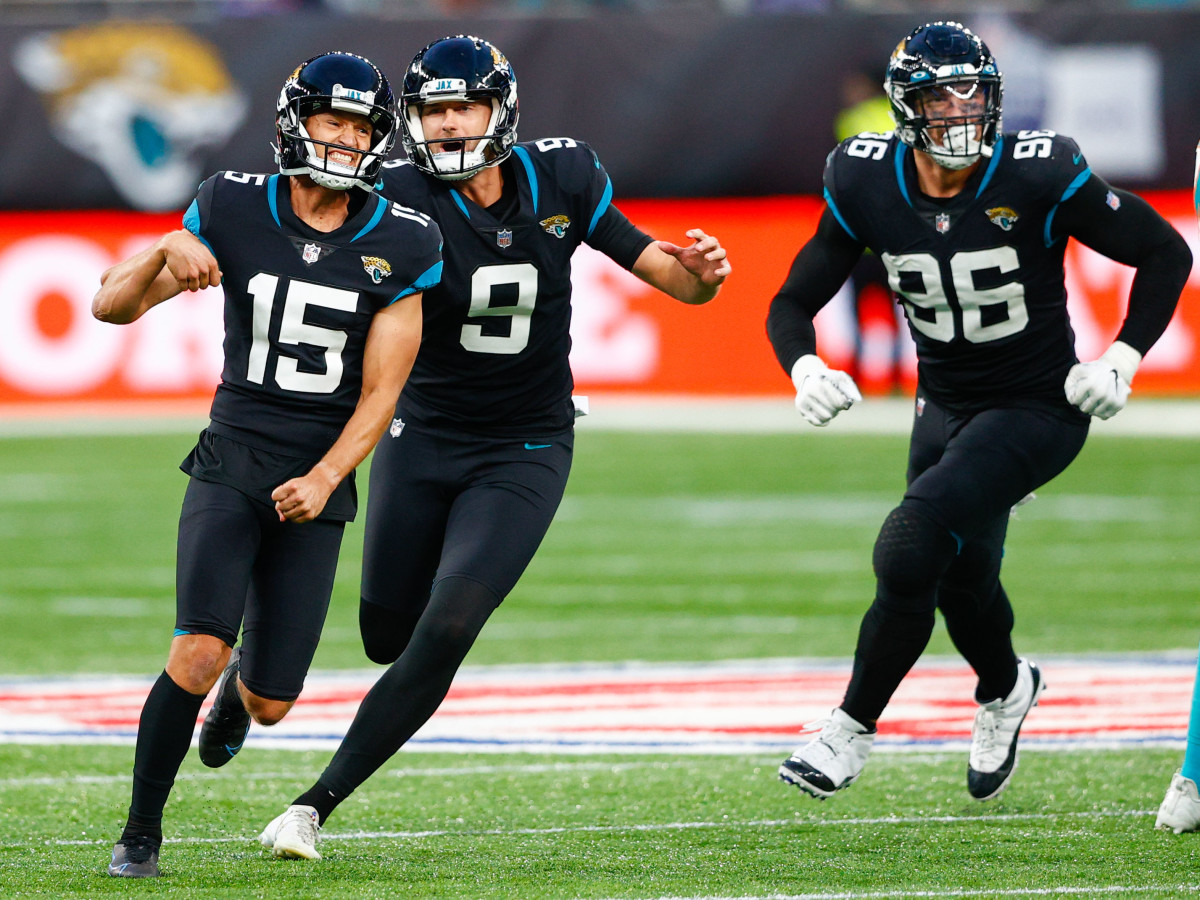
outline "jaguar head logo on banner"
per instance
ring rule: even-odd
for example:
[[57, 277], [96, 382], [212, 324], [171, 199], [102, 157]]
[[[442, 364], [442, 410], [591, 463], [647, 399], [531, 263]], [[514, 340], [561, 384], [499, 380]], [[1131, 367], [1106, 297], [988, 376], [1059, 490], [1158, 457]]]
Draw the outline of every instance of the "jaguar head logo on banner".
[[213, 46], [177, 26], [107, 23], [33, 35], [17, 46], [12, 63], [23, 79], [40, 94], [55, 134], [67, 147], [100, 166], [125, 201], [137, 209], [158, 211], [185, 207], [205, 173], [201, 171], [200, 151], [225, 144], [244, 117], [248, 103]]

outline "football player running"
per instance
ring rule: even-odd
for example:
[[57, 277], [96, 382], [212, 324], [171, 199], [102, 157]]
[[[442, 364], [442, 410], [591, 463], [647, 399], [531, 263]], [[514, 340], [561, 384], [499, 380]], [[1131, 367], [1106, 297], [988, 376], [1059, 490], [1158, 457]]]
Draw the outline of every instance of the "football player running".
[[[849, 375], [828, 368], [817, 354], [813, 318], [839, 288], [865, 247], [881, 257], [907, 318], [918, 352], [918, 382], [904, 498], [885, 520], [874, 546], [875, 598], [862, 620], [846, 695], [813, 737], [780, 766], [780, 778], [817, 798], [827, 798], [860, 777], [888, 700], [927, 646], [940, 608], [953, 644], [978, 675], [966, 788], [973, 798], [988, 801], [1006, 788], [1016, 766], [1018, 731], [1046, 685], [1038, 666], [1013, 652], [1013, 610], [999, 577], [1010, 509], [1067, 467], [1084, 445], [1091, 417], [1110, 418], [1124, 407], [1140, 360], [1166, 328], [1190, 270], [1191, 254], [1182, 237], [1142, 199], [1109, 185], [1089, 167], [1074, 140], [1048, 131], [1001, 132], [1002, 74], [981, 38], [956, 22], [936, 22], [918, 27], [900, 42], [890, 58], [884, 85], [897, 126], [890, 134], [860, 134], [841, 143], [828, 158], [824, 175], [826, 206], [814, 236], [799, 252], [768, 313], [768, 332], [779, 361], [794, 381], [798, 411], [812, 425], [823, 426], [862, 398]], [[1123, 323], [1112, 345], [1094, 361], [1077, 360], [1066, 305], [1063, 262], [1068, 237], [1136, 270]]]
[[316, 827], [425, 723], [444, 699], [455, 673], [486, 621], [514, 586], [534, 555], [562, 498], [572, 460], [574, 410], [569, 363], [571, 302], [570, 257], [585, 242], [656, 288], [687, 304], [712, 300], [732, 269], [718, 240], [694, 228], [685, 247], [651, 239], [613, 206], [611, 182], [591, 147], [570, 137], [517, 142], [517, 81], [511, 65], [493, 43], [463, 34], [434, 41], [417, 54], [407, 69], [401, 101], [401, 130], [409, 161], [385, 166], [382, 192], [432, 216], [446, 236], [444, 280], [426, 298], [424, 343], [396, 410], [396, 421], [375, 452], [371, 468], [360, 613], [361, 632], [368, 658], [390, 666], [364, 699], [344, 740], [318, 781], [264, 830], [260, 840], [277, 855], [318, 859]]
[[285, 83], [277, 107], [279, 175], [220, 172], [203, 182], [178, 231], [104, 273], [92, 310], [103, 321], [126, 324], [182, 292], [220, 285], [224, 288], [225, 360], [209, 423], [181, 468], [190, 475], [178, 529], [176, 621], [167, 663], [145, 702], [138, 731], [129, 817], [107, 870], [117, 877], [157, 877], [164, 805], [190, 743], [202, 701], [221, 676], [216, 701], [200, 733], [200, 757], [209, 766], [221, 766], [240, 750], [251, 718], [266, 726], [283, 719], [300, 693], [327, 613], [344, 526], [357, 512], [353, 473], [383, 433], [420, 344], [422, 292], [437, 282], [441, 267], [439, 228], [427, 217], [385, 199], [371, 190], [396, 134], [396, 104], [389, 82], [371, 62], [351, 53], [325, 53], [300, 65]]

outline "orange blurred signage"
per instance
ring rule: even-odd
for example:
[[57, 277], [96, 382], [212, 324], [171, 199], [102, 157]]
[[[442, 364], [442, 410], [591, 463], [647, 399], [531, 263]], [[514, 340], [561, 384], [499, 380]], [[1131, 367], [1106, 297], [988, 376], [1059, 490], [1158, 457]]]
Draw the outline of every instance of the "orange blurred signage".
[[[105, 268], [152, 243], [162, 232], [180, 226], [180, 216], [108, 212], [30, 213], [0, 212], [0, 404], [53, 406], [88, 401], [202, 401], [210, 397], [221, 370], [222, 304], [220, 289], [181, 296], [155, 309], [133, 326], [117, 327], [93, 321], [89, 304]], [[791, 388], [764, 335], [768, 302], [784, 280], [795, 252], [814, 229], [823, 204], [817, 197], [620, 202], [629, 219], [661, 239], [685, 243], [684, 231], [695, 226], [722, 238], [735, 271], [717, 299], [704, 307], [689, 307], [661, 295], [586, 246], [574, 256], [573, 368], [579, 390], [708, 395], [787, 395]], [[1132, 271], [1073, 242], [1067, 253], [1067, 282], [1078, 353], [1086, 360], [1101, 353], [1118, 331]], [[1200, 392], [1200, 276], [1193, 274], [1172, 324], [1138, 372], [1138, 392], [1173, 394]], [[876, 336], [871, 323], [857, 323], [848, 298], [840, 295], [817, 318], [819, 350], [832, 366], [848, 367]], [[1198, 248], [1190, 192], [1179, 191], [1146, 196]], [[912, 383], [911, 345], [901, 326], [899, 339], [884, 335], [897, 349], [902, 382]], [[858, 356], [866, 388], [883, 389], [891, 382], [873, 379], [868, 361]]]

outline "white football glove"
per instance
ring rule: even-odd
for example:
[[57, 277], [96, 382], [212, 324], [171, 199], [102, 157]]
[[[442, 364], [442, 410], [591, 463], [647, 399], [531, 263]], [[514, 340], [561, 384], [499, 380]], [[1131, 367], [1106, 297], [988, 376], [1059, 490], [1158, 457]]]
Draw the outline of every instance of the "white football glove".
[[1107, 420], [1124, 408], [1130, 394], [1132, 380], [1142, 358], [1142, 354], [1124, 342], [1116, 341], [1095, 361], [1078, 363], [1069, 370], [1064, 386], [1067, 400], [1086, 414]]
[[861, 394], [852, 378], [845, 372], [829, 369], [817, 355], [809, 354], [800, 357], [792, 367], [791, 376], [797, 392], [794, 404], [805, 420], [816, 426], [825, 426], [841, 411], [850, 408], [854, 403], [862, 400]]

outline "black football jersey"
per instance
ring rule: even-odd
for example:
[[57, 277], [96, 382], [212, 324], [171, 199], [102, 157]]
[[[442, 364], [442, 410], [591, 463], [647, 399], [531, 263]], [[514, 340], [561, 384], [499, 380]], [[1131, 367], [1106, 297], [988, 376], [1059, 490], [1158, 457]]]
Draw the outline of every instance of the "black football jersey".
[[429, 217], [373, 194], [334, 232], [320, 232], [303, 223], [292, 211], [287, 178], [272, 175], [220, 172], [205, 181], [185, 215], [184, 226], [207, 244], [220, 264], [225, 301], [224, 370], [211, 407], [211, 430], [255, 448], [316, 460], [332, 446], [355, 409], [360, 394], [365, 341], [375, 312], [403, 297], [436, 285], [441, 273], [441, 234]]
[[567, 137], [519, 143], [502, 171], [512, 195], [485, 209], [474, 204], [449, 182], [428, 176], [403, 160], [384, 163], [381, 193], [431, 216], [440, 226], [445, 239], [443, 280], [425, 296], [423, 344], [400, 401], [402, 413], [426, 424], [501, 435], [558, 432], [574, 420], [570, 396], [573, 384], [569, 366], [571, 305], [570, 258], [579, 244], [586, 242], [629, 270], [651, 239], [631, 225], [612, 204], [612, 183], [590, 147]]
[[862, 134], [842, 142], [828, 157], [824, 177], [826, 202], [849, 235], [873, 250], [886, 266], [891, 287], [899, 296], [918, 351], [920, 383], [933, 399], [951, 410], [969, 411], [1010, 401], [1043, 405], [1070, 412], [1062, 388], [1069, 367], [1077, 361], [1067, 312], [1063, 265], [1066, 237], [1053, 231], [1055, 210], [1091, 177], [1091, 171], [1074, 140], [1048, 131], [1004, 133], [960, 194], [944, 200], [926, 197], [919, 192], [911, 150], [893, 135]]

